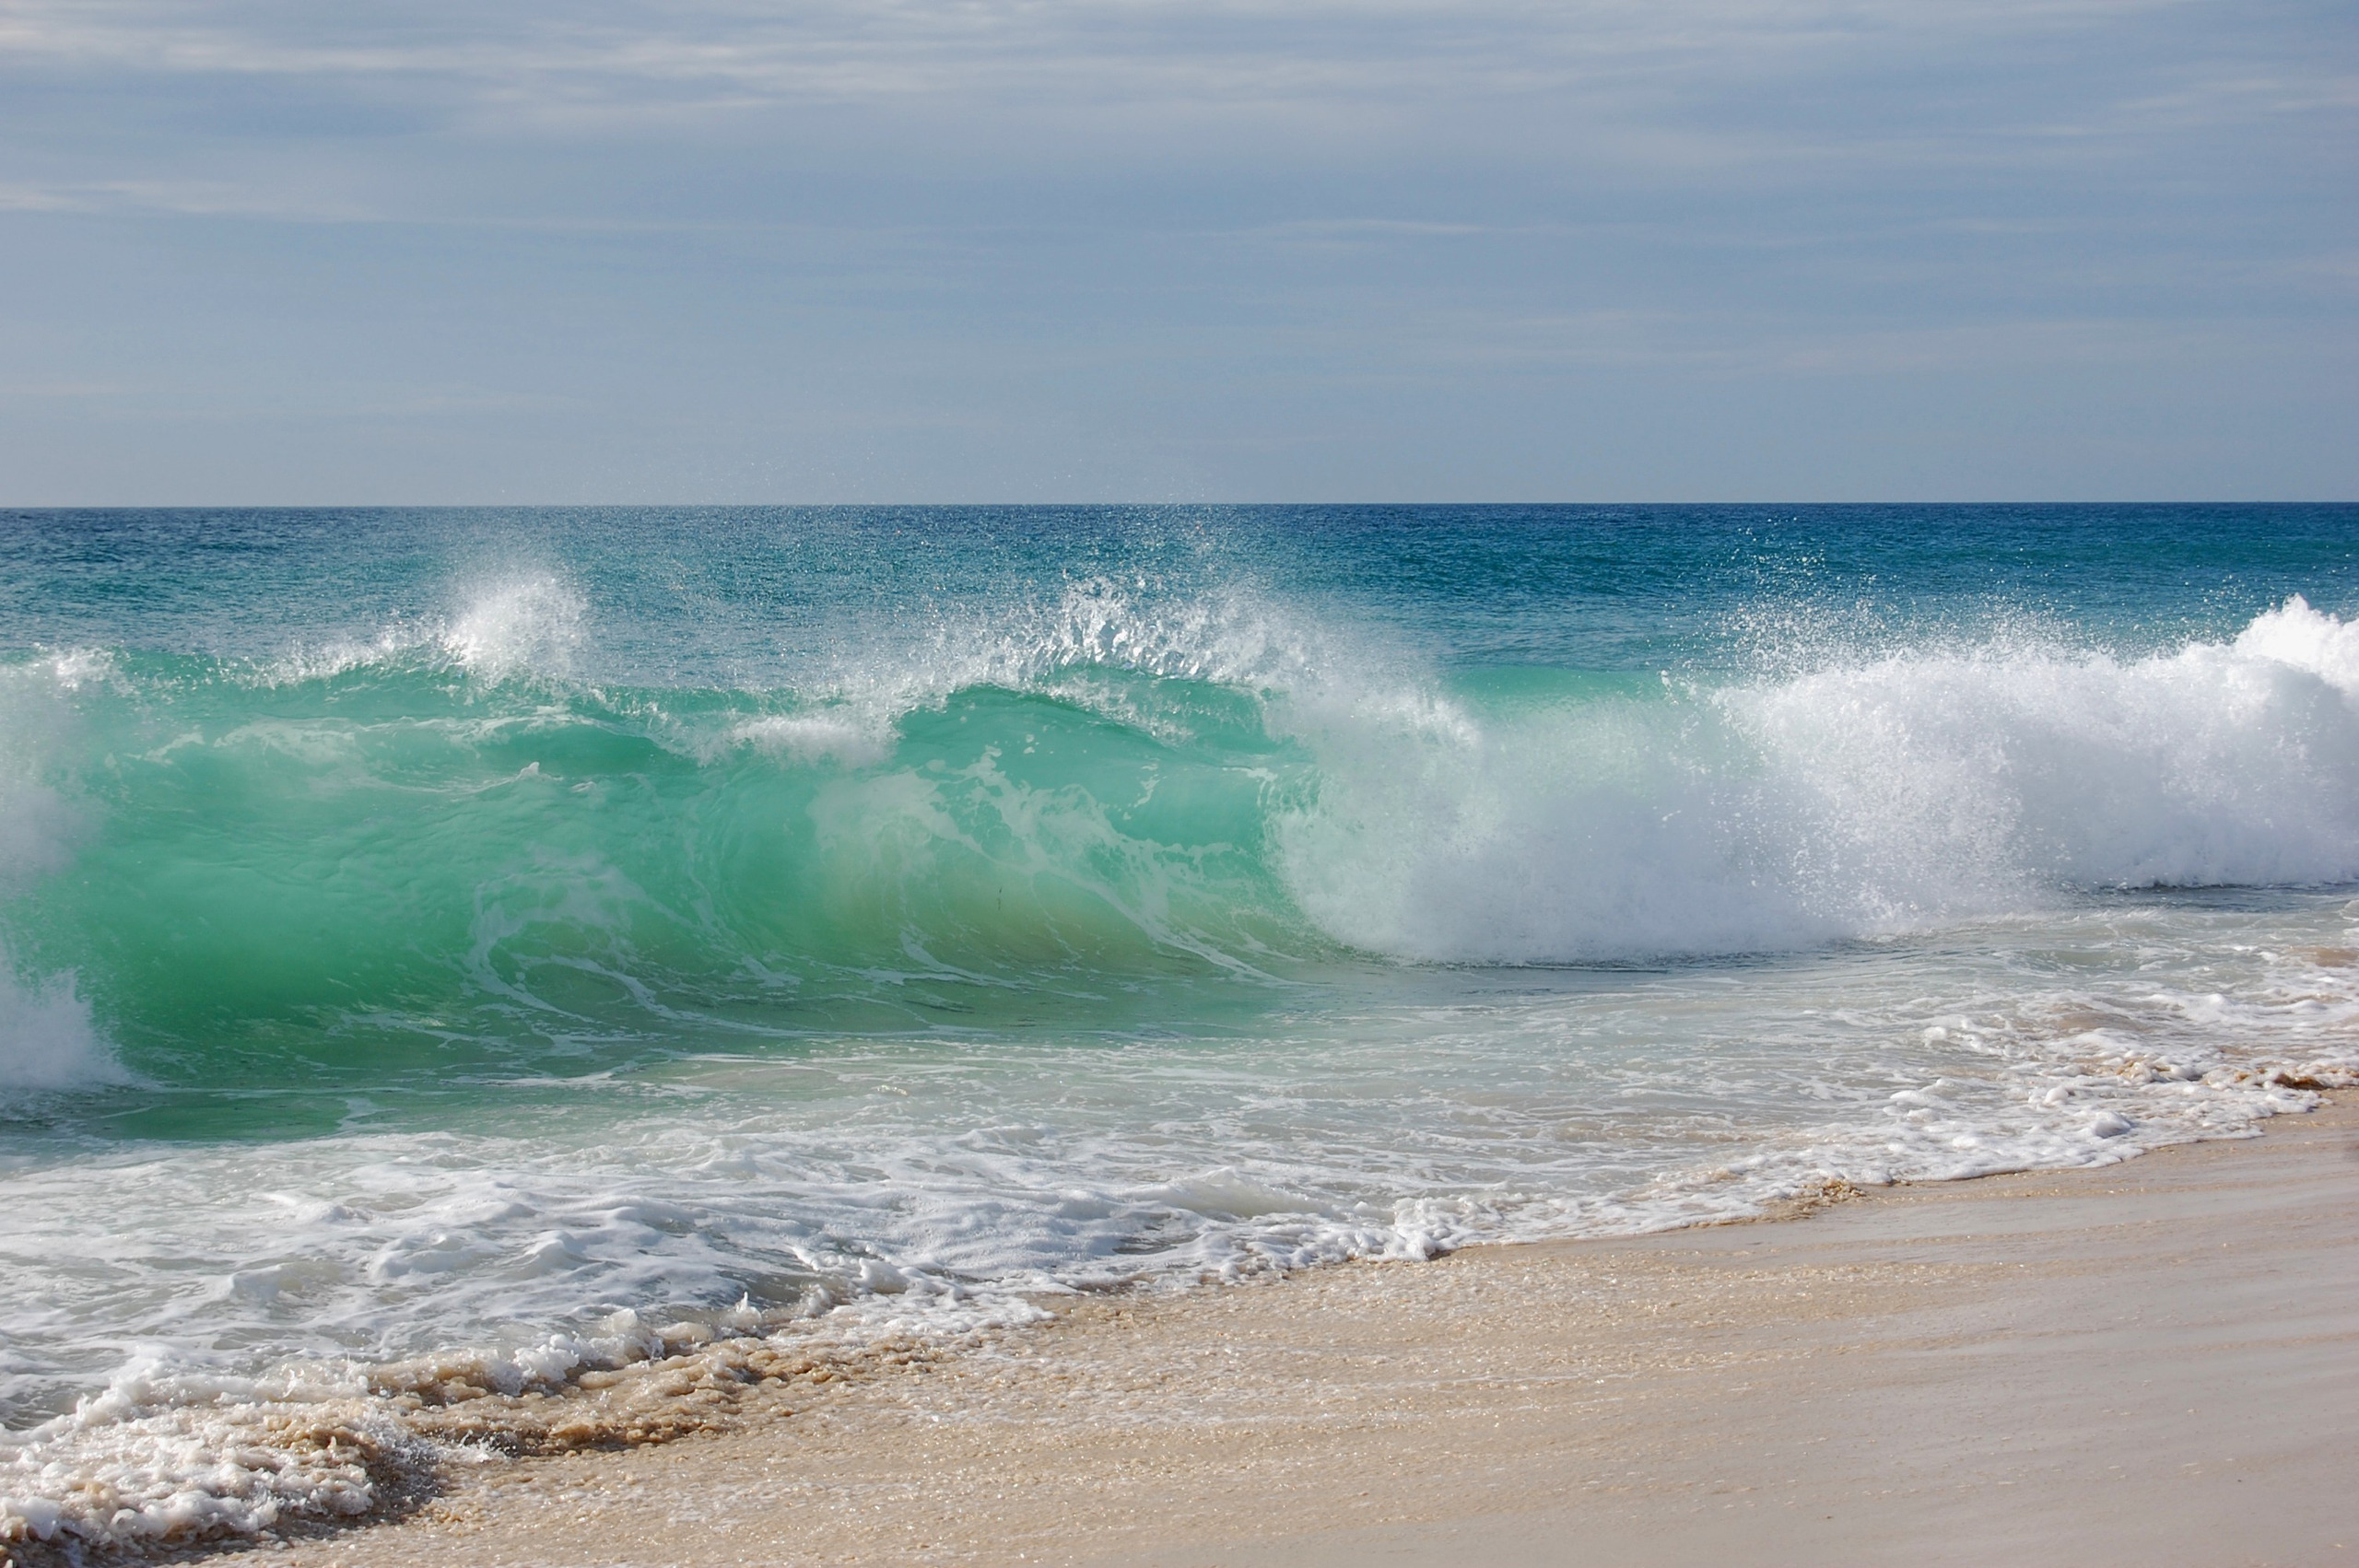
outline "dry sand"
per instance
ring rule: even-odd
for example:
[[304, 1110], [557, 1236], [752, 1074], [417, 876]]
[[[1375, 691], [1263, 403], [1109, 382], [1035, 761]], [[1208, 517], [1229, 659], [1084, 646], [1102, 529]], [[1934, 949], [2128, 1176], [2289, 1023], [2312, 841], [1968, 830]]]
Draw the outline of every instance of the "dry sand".
[[486, 1463], [405, 1520], [267, 1552], [273, 1564], [1102, 1563], [1107, 1564], [2075, 1564], [2075, 1568], [2358, 1563], [2359, 1117], [2346, 1105], [2277, 1121], [2263, 1140], [2176, 1149], [2112, 1168], [1900, 1189], [1788, 1220], [1619, 1241], [1477, 1248], [1429, 1264], [1360, 1264], [1175, 1299], [1100, 1301], [968, 1356], [831, 1387], [787, 1389], [734, 1430], [640, 1449]]

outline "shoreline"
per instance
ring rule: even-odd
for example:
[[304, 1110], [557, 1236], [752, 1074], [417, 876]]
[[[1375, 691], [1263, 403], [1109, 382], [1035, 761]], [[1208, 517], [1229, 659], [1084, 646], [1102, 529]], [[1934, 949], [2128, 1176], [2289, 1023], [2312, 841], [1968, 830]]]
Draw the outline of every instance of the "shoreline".
[[1086, 1299], [1050, 1323], [868, 1376], [763, 1387], [722, 1428], [654, 1445], [446, 1466], [441, 1490], [404, 1517], [287, 1542], [221, 1541], [186, 1556], [259, 1550], [291, 1568], [467, 1564], [957, 1562], [1182, 1565], [1390, 1562], [1844, 1563], [2304, 1564], [2359, 1560], [2359, 1524], [2340, 1501], [2359, 1375], [2359, 1105], [2348, 1093], [2248, 1138], [2175, 1145], [2118, 1164], [1881, 1189], [1793, 1215], [1636, 1236], [1471, 1247], [1430, 1262], [1356, 1262], [1212, 1291]]

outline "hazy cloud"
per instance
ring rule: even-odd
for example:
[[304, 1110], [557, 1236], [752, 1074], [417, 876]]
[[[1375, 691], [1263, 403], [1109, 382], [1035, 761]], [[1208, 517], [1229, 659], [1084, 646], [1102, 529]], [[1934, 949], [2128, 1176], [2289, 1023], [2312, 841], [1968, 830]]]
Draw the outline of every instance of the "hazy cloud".
[[[638, 494], [976, 496], [1089, 485], [1187, 496], [1333, 493], [1357, 450], [1371, 483], [1451, 495], [1673, 486], [1686, 426], [1719, 421], [1754, 477], [1695, 474], [1785, 494], [1955, 489], [1989, 473], [1957, 454], [2030, 416], [2108, 426], [2106, 462], [2076, 475], [2065, 440], [2044, 445], [2050, 491], [2134, 489], [2136, 451], [2162, 475], [2205, 451], [2218, 493], [2348, 486], [2359, 466], [2314, 439], [2313, 406], [2359, 413], [2323, 369], [2353, 346], [2359, 27], [2344, 6], [2217, 0], [1607, 0], [1261, 5], [1107, 0], [508, 5], [18, 0], [0, 12], [0, 281], [29, 310], [0, 324], [0, 351], [23, 385], [123, 387], [120, 433], [44, 423], [38, 399], [14, 398], [0, 428], [0, 469], [41, 496], [266, 484], [289, 421], [334, 419], [299, 488], [460, 498], [486, 488], [595, 499], [624, 473]], [[204, 460], [131, 432], [179, 399], [229, 445]], [[1906, 406], [1923, 417], [1863, 455], [1850, 431]], [[1784, 379], [1778, 407], [1728, 389]]]

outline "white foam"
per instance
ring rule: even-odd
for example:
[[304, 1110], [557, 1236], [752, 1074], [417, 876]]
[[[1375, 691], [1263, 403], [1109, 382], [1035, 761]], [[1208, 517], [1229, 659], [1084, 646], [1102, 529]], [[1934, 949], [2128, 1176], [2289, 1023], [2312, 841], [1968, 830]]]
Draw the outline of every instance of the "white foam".
[[1588, 699], [1500, 712], [1458, 697], [1402, 651], [1234, 585], [1188, 596], [1102, 577], [1065, 586], [1052, 598], [876, 628], [802, 683], [809, 708], [736, 722], [729, 738], [793, 763], [882, 761], [905, 715], [976, 686], [1050, 693], [1179, 742], [1186, 720], [1143, 709], [1134, 691], [1075, 678], [1094, 669], [1220, 684], [1259, 697], [1268, 728], [1306, 746], [1318, 768], [1309, 789], [1277, 802], [1276, 847], [1294, 900], [1325, 931], [1351, 946], [1413, 959], [1527, 963], [1784, 950], [2048, 907], [2061, 891], [2102, 886], [2314, 884], [2359, 875], [2359, 629], [2293, 598], [2230, 639], [2130, 660], [2018, 633], [1977, 644], [1778, 655], [1774, 676], [1671, 682], [1655, 699]]
[[[1320, 771], [1279, 823], [1287, 874], [1310, 915], [1361, 947], [1415, 956], [1536, 959], [1768, 947], [1946, 924], [1950, 939], [1530, 992], [1427, 992], [1272, 1016], [1267, 1038], [1077, 1040], [1016, 1032], [983, 1040], [815, 1042], [792, 1061], [687, 1062], [538, 1106], [530, 1131], [351, 1132], [272, 1143], [65, 1150], [0, 1172], [0, 1263], [16, 1285], [7, 1392], [22, 1410], [89, 1381], [94, 1346], [147, 1343], [102, 1391], [0, 1450], [0, 1534], [101, 1542], [240, 1531], [369, 1506], [406, 1439], [393, 1406], [365, 1392], [391, 1361], [425, 1356], [508, 1392], [655, 1349], [644, 1321], [586, 1304], [668, 1304], [729, 1324], [796, 1310], [846, 1340], [1023, 1321], [1029, 1293], [1229, 1277], [1356, 1257], [1422, 1258], [1470, 1241], [1649, 1229], [1744, 1214], [1814, 1189], [2116, 1161], [2176, 1140], [2236, 1135], [2313, 1099], [2270, 1069], [2323, 1082], [2359, 1069], [2359, 1010], [2342, 914], [2300, 902], [2247, 917], [2168, 902], [2075, 902], [2071, 888], [2131, 882], [2318, 881], [2354, 871], [2352, 627], [2293, 602], [2228, 641], [2133, 661], [2022, 641], [1848, 659], [1719, 687], [1668, 686], [1660, 699], [1490, 710], [1238, 599], [1159, 609], [1098, 583], [992, 640], [952, 631], [778, 720], [745, 720], [732, 742], [792, 759], [874, 758], [895, 717], [977, 682], [1039, 690], [1096, 661], [1248, 687]], [[1026, 852], [1106, 870], [1091, 886], [1159, 942], [1186, 945], [1168, 890], [1084, 791], [1022, 789], [984, 757], [967, 773]], [[872, 886], [881, 851], [956, 842], [930, 773], [830, 779], [814, 799], [819, 834]], [[484, 673], [561, 667], [581, 620], [492, 593], [437, 647]], [[69, 976], [8, 992], [58, 1061], [96, 1040]], [[296, 1357], [275, 1374], [214, 1350], [229, 1342]], [[57, 803], [36, 768], [22, 774], [25, 822]], [[350, 1436], [322, 1450], [271, 1436], [331, 1429]]]
[[[0, 1173], [21, 1343], [148, 1342], [73, 1411], [0, 1441], [0, 1535], [107, 1543], [261, 1532], [289, 1517], [335, 1518], [374, 1506], [386, 1477], [428, 1460], [390, 1395], [440, 1382], [514, 1394], [665, 1352], [680, 1336], [629, 1310], [549, 1333], [585, 1299], [698, 1300], [715, 1330], [786, 1332], [799, 1344], [956, 1336], [1039, 1317], [1027, 1295], [1130, 1281], [1175, 1286], [1359, 1258], [1420, 1258], [1477, 1241], [1632, 1232], [1739, 1216], [1830, 1187], [2108, 1163], [2188, 1137], [2233, 1136], [2316, 1098], [2267, 1070], [2297, 1061], [2304, 1078], [2354, 1076], [2359, 1003], [2336, 909], [2245, 919], [2154, 911], [2054, 917], [1902, 965], [1866, 953], [1763, 967], [1731, 986], [1635, 977], [1608, 989], [1357, 1011], [1332, 1037], [1280, 1039], [1250, 1054], [1003, 1039], [959, 1051], [870, 1044], [785, 1061], [712, 1062], [725, 1093], [699, 1094], [698, 1063], [614, 1105], [584, 1083], [577, 1109], [546, 1108], [532, 1137], [374, 1134], [92, 1156], [52, 1169]], [[309, 1340], [372, 1349], [254, 1368], [212, 1346]], [[720, 1281], [793, 1270], [812, 1281], [801, 1301], [758, 1308]], [[2009, 969], [2006, 940], [2109, 956], [2110, 969]], [[145, 1225], [96, 1259], [72, 1249], [99, 1211], [133, 1204]], [[31, 1288], [74, 1269], [108, 1270], [106, 1290]], [[153, 1299], [169, 1310], [142, 1323], [88, 1317]], [[2261, 935], [2316, 955], [2263, 951], [2243, 938]], [[202, 1303], [185, 1298], [191, 1278], [218, 1282]], [[1929, 1015], [1925, 995], [1972, 999]]]
[[2316, 675], [2347, 696], [2359, 696], [2359, 622], [2347, 623], [2312, 609], [2304, 596], [2294, 595], [2278, 609], [2259, 614], [2234, 641], [2235, 652]]
[[226, 1535], [256, 1535], [299, 1518], [333, 1520], [362, 1515], [379, 1499], [381, 1476], [398, 1464], [421, 1471], [430, 1456], [387, 1410], [359, 1397], [358, 1388], [294, 1399], [247, 1380], [225, 1379], [209, 1387], [185, 1376], [159, 1388], [135, 1364], [73, 1412], [27, 1433], [0, 1435], [0, 1545], [27, 1542], [119, 1547], [182, 1542]]
[[1668, 689], [1664, 701], [1590, 702], [1502, 719], [1437, 700], [1429, 711], [1396, 700], [1279, 709], [1319, 755], [1320, 795], [1281, 825], [1288, 873], [1304, 910], [1351, 944], [1414, 958], [1535, 962], [1783, 949], [2045, 907], [2060, 890], [2107, 886], [2312, 885], [2359, 876], [2359, 630], [2295, 600], [2257, 620], [2237, 639], [2135, 661], [2033, 645], [1891, 653], [1769, 680]]

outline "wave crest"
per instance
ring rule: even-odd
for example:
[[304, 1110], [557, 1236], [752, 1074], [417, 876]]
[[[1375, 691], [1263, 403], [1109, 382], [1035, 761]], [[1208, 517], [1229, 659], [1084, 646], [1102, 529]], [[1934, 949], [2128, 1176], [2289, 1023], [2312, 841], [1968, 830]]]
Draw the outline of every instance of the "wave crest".
[[[2359, 876], [2359, 628], [2293, 599], [2225, 638], [2136, 660], [2025, 639], [1856, 655], [1769, 676], [1644, 681], [1559, 670], [1444, 678], [1243, 597], [1176, 607], [1092, 582], [996, 630], [948, 630], [812, 694], [604, 688], [541, 682], [506, 695], [432, 672], [259, 694], [232, 681], [172, 703], [169, 731], [136, 731], [152, 709], [111, 696], [87, 744], [117, 759], [82, 889], [48, 898], [48, 916], [144, 941], [153, 997], [105, 997], [147, 1018], [219, 1007], [239, 1017], [399, 994], [463, 1006], [448, 987], [569, 1011], [776, 1004], [779, 977], [967, 971], [1002, 980], [1094, 968], [1253, 970], [1346, 947], [1414, 961], [1579, 963], [1788, 949], [2039, 909], [2078, 890], [2136, 885], [2326, 884]], [[520, 586], [459, 649], [488, 672], [577, 634], [584, 613], [559, 583]], [[0, 848], [19, 828], [53, 870], [65, 803], [38, 768], [0, 780]], [[73, 1006], [42, 988], [21, 993], [22, 1029], [57, 1040]], [[41, 945], [44, 965], [107, 979], [72, 942]]]
[[1781, 949], [2037, 908], [2071, 888], [2333, 883], [2359, 875], [2359, 629], [2295, 600], [2259, 617], [2230, 644], [2201, 643], [2145, 660], [2000, 645], [1957, 651], [1905, 651], [1770, 681], [1666, 687], [1660, 700], [1586, 702], [1447, 725], [1359, 717], [1313, 729], [1323, 774], [1320, 801], [1284, 825], [1287, 875], [1305, 910], [1340, 941], [1411, 958], [1498, 962], [1578, 961]]

